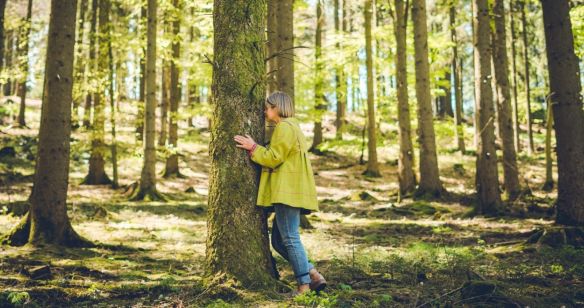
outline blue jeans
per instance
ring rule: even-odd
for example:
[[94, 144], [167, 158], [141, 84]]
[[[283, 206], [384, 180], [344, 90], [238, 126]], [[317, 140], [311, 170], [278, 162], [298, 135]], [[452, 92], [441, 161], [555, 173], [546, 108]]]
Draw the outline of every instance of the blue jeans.
[[315, 266], [308, 261], [307, 255], [301, 242], [299, 233], [300, 217], [300, 209], [283, 204], [274, 203], [275, 217], [273, 221], [271, 243], [274, 249], [285, 259], [291, 264], [297, 281], [299, 285], [304, 284], [309, 284], [311, 280], [308, 272]]

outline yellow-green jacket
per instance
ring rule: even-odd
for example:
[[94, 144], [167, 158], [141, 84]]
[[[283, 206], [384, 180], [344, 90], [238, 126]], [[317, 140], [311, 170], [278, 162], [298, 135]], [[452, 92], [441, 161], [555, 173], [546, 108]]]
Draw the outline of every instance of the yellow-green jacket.
[[315, 183], [312, 169], [308, 155], [306, 141], [296, 118], [283, 118], [275, 127], [270, 144], [266, 147], [258, 145], [251, 155], [251, 160], [262, 166], [262, 170], [257, 201], [257, 206], [269, 207], [276, 203], [282, 203], [294, 207], [302, 208], [301, 212], [305, 214], [314, 211], [318, 211], [318, 206]]

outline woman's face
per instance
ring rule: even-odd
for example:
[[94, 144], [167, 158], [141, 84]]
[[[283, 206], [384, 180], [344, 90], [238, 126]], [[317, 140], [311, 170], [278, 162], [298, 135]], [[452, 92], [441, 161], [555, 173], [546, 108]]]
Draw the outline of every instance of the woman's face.
[[268, 104], [266, 104], [265, 107], [265, 114], [268, 121], [276, 121], [279, 117], [278, 111], [276, 107]]

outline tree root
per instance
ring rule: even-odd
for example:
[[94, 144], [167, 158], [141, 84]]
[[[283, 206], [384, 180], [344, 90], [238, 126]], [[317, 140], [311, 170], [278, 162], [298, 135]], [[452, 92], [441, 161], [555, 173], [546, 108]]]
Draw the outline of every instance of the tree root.
[[535, 244], [539, 248], [546, 247], [557, 248], [568, 245], [580, 248], [584, 247], [584, 227], [560, 226], [556, 225], [556, 226], [547, 227], [543, 228], [535, 233], [528, 239], [526, 241], [527, 244]]

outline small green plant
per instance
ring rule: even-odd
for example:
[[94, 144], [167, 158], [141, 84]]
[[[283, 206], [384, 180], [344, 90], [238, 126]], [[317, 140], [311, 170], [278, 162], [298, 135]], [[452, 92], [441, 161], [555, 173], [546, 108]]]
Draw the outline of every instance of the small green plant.
[[9, 293], [7, 298], [9, 303], [13, 305], [23, 305], [29, 303], [31, 300], [30, 294], [27, 292], [13, 292]]
[[318, 294], [314, 291], [309, 291], [311, 292], [306, 292], [296, 296], [294, 299], [294, 303], [304, 306], [314, 307], [318, 307], [323, 308], [336, 306], [337, 300], [338, 295], [332, 295], [322, 291]]

